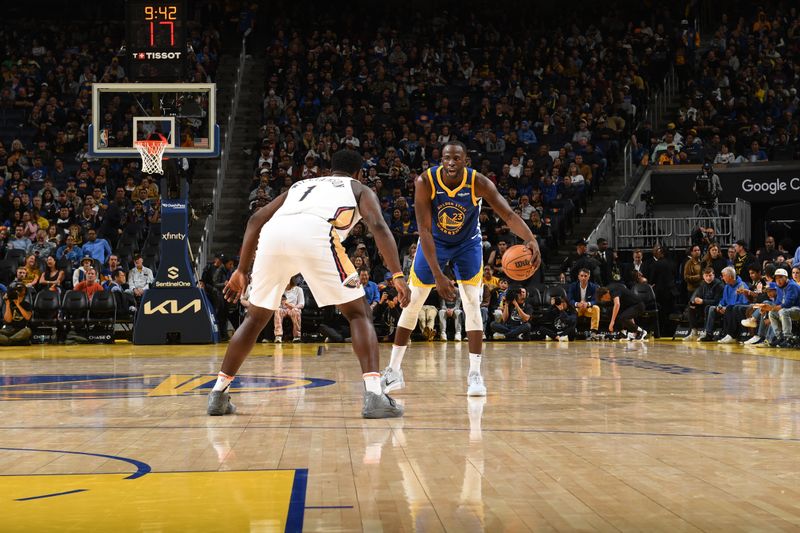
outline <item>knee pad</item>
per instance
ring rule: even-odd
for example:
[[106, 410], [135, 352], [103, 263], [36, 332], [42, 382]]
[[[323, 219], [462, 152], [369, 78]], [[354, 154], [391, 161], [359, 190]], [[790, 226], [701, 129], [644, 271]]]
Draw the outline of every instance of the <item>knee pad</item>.
[[408, 306], [403, 309], [397, 324], [400, 327], [413, 331], [416, 327], [420, 311], [426, 300], [432, 288], [430, 287], [419, 287], [412, 285], [410, 287], [411, 298]]
[[483, 285], [477, 285], [459, 284], [458, 287], [462, 302], [463, 311], [465, 320], [466, 331], [479, 331], [483, 330], [483, 322], [481, 316], [480, 305]]

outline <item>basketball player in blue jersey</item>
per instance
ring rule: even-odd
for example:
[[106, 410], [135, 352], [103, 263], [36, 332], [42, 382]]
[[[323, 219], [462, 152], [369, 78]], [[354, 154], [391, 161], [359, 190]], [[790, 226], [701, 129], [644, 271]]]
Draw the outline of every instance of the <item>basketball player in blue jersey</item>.
[[482, 199], [486, 199], [497, 214], [533, 253], [534, 266], [538, 269], [540, 257], [537, 241], [525, 222], [515, 213], [490, 180], [475, 170], [466, 166], [466, 148], [460, 141], [446, 143], [442, 153], [441, 166], [435, 166], [418, 177], [415, 183], [415, 210], [419, 234], [419, 244], [410, 275], [411, 301], [403, 311], [399, 320], [389, 364], [383, 372], [382, 383], [387, 392], [405, 387], [401, 365], [411, 333], [416, 326], [419, 312], [434, 285], [440, 297], [453, 301], [456, 290], [441, 269], [449, 262], [455, 273], [464, 313], [470, 353], [470, 368], [468, 378], [468, 396], [486, 396], [486, 390], [480, 370], [483, 330], [480, 309], [482, 290], [482, 238], [478, 221]]

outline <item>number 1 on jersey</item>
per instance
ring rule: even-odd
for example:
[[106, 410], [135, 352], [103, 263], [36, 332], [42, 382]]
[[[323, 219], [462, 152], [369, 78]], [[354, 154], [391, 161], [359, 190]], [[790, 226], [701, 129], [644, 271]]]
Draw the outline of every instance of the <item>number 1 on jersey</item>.
[[313, 185], [309, 187], [308, 187], [302, 196], [298, 201], [303, 201], [309, 194], [317, 185]]

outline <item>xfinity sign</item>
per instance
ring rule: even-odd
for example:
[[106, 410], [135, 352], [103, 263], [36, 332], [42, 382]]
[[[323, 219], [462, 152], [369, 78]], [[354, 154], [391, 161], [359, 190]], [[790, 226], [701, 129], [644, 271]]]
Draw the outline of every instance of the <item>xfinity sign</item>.
[[177, 241], [183, 240], [186, 238], [186, 234], [182, 233], [172, 232], [166, 232], [161, 235], [162, 240], [170, 241], [171, 240], [179, 240]]

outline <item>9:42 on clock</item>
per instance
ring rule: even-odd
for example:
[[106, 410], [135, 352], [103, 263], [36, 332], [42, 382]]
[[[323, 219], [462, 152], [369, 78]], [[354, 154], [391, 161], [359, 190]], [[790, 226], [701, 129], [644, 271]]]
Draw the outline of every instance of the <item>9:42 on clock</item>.
[[127, 55], [130, 60], [129, 67], [132, 79], [159, 81], [180, 81], [186, 59], [186, 6], [183, 0], [170, 1], [146, 0], [128, 0], [126, 7], [127, 45]]

